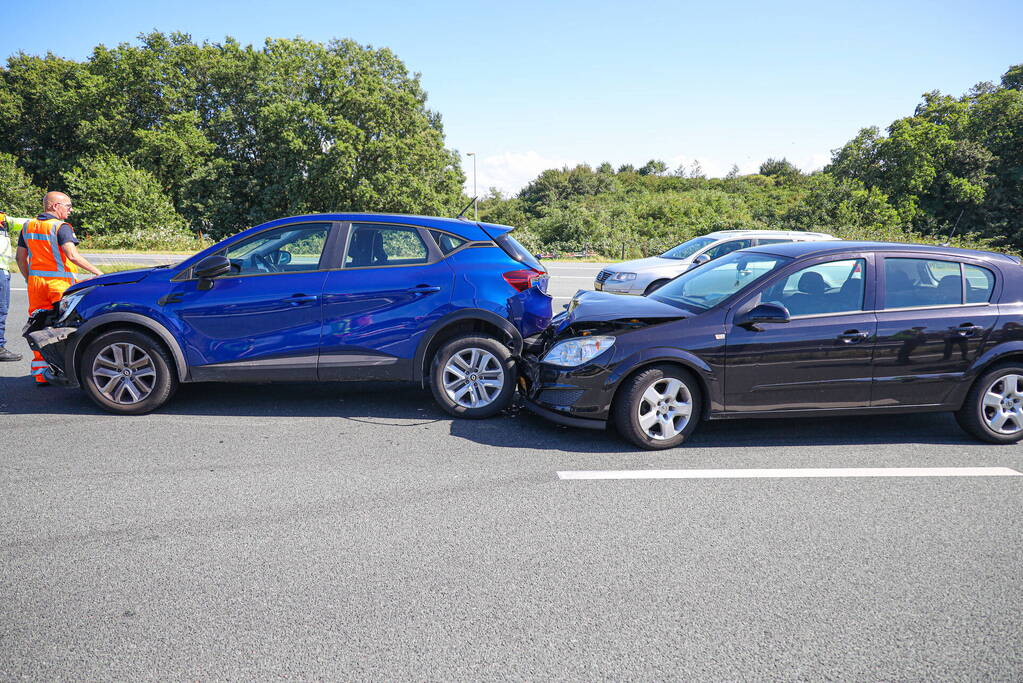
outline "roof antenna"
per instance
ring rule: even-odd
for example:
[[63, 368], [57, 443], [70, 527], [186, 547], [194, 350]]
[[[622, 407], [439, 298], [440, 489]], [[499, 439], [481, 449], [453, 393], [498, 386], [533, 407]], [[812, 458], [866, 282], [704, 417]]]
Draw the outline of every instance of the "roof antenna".
[[940, 246], [949, 246], [950, 241], [954, 235], [957, 227], [965, 209], [963, 208], [960, 213], [956, 221], [945, 242]]
[[478, 197], [474, 196], [470, 201], [459, 213], [456, 218], [464, 220], [468, 220], [464, 215], [467, 210], [472, 206], [473, 206], [476, 201]]

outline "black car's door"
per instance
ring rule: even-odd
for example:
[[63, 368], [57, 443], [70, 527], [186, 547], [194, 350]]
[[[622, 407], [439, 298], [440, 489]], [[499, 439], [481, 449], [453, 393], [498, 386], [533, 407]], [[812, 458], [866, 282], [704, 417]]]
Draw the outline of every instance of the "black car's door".
[[[865, 253], [823, 257], [789, 268], [770, 281], [757, 293], [734, 308], [726, 335], [725, 412], [752, 412], [860, 407], [870, 405], [871, 369], [876, 321], [873, 311], [873, 256]], [[762, 303], [779, 303], [788, 309], [792, 321], [782, 324], [760, 324], [750, 329], [734, 324], [734, 316]]]
[[878, 338], [874, 373], [872, 406], [937, 405], [945, 401], [971, 363], [981, 352], [998, 318], [997, 306], [990, 303], [996, 284], [996, 274], [989, 268], [947, 257], [925, 254], [892, 253], [884, 255], [878, 269], [880, 280], [878, 303]]

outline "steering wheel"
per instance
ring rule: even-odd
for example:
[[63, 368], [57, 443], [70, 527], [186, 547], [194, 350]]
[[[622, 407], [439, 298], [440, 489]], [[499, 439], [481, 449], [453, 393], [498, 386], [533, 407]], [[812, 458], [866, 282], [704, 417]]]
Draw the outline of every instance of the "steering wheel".
[[253, 254], [252, 258], [257, 268], [265, 270], [267, 272], [279, 272], [279, 270], [269, 256], [262, 254]]

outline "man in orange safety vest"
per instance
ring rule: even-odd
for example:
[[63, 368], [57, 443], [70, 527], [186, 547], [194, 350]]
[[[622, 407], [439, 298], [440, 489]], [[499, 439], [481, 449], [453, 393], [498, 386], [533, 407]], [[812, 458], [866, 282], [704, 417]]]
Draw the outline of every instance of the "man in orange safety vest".
[[[38, 309], [48, 309], [58, 302], [67, 288], [80, 279], [78, 267], [96, 275], [103, 273], [81, 255], [76, 246], [79, 242], [71, 226], [66, 220], [72, 211], [72, 201], [66, 194], [58, 192], [48, 192], [43, 199], [43, 213], [26, 222], [20, 233], [16, 257], [18, 267], [28, 283], [29, 316]], [[35, 351], [30, 371], [38, 386], [48, 385], [47, 374], [48, 364], [44, 361], [40, 353]]]

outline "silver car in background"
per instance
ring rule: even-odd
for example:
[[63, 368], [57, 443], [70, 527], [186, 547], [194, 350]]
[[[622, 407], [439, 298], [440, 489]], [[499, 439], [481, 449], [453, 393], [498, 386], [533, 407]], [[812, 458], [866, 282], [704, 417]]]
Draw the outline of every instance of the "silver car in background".
[[768, 230], [724, 230], [691, 239], [657, 256], [629, 261], [607, 266], [596, 277], [594, 285], [595, 290], [615, 293], [641, 295], [648, 294], [675, 277], [695, 266], [715, 259], [737, 250], [749, 247], [786, 242], [835, 240], [840, 239], [828, 234], [811, 232]]

